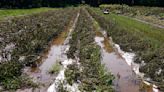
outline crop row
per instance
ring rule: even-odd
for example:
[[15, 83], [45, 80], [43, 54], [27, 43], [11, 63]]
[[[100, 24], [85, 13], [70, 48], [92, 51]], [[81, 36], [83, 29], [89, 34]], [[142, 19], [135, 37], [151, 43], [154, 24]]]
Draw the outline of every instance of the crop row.
[[[37, 14], [16, 18], [9, 20], [7, 20], [0, 22], [0, 73], [0, 85], [3, 85], [4, 88], [9, 89], [14, 89], [19, 88], [23, 85], [22, 81], [16, 81], [22, 78], [20, 78], [20, 77], [22, 73], [22, 68], [25, 66], [30, 66], [34, 65], [35, 61], [40, 57], [42, 51], [48, 48], [50, 41], [63, 31], [65, 31], [70, 22], [75, 16], [74, 14], [77, 12], [74, 8], [68, 8], [66, 9], [59, 9]], [[10, 85], [13, 81], [15, 85]]]
[[67, 51], [67, 56], [70, 58], [77, 59], [78, 56], [80, 65], [76, 64], [69, 65], [68, 68], [65, 73], [66, 78], [68, 83], [71, 84], [75, 83], [79, 83], [79, 87], [80, 91], [84, 92], [85, 91], [89, 92], [94, 91], [102, 91], [102, 92], [106, 91], [111, 92], [112, 90], [111, 86], [113, 78], [113, 76], [109, 73], [105, 72], [104, 67], [105, 66], [101, 65], [101, 58], [100, 47], [95, 44], [94, 41], [95, 34], [93, 26], [93, 23], [91, 19], [87, 14], [86, 10], [82, 9], [81, 8], [79, 19], [76, 27], [72, 34], [72, 38], [70, 40], [70, 48], [68, 52]]
[[[107, 16], [105, 16], [99, 13], [95, 13], [91, 8], [87, 8], [91, 15], [98, 21], [100, 26], [104, 29], [107, 30], [108, 36], [111, 36], [115, 43], [119, 44], [121, 48], [125, 51], [132, 52], [136, 53], [135, 62], [141, 64], [140, 71], [141, 72], [145, 73], [145, 77], [148, 78], [148, 77], [152, 79], [148, 81], [150, 81], [153, 82], [158, 85], [161, 89], [162, 90], [164, 90], [164, 69], [164, 49], [163, 39], [161, 36], [161, 40], [160, 40], [153, 38], [154, 37], [159, 35], [153, 33], [152, 38], [146, 35], [148, 34], [145, 30], [146, 34], [142, 32], [134, 30], [132, 31], [128, 31], [127, 32], [128, 28], [121, 26], [118, 23], [111, 19], [107, 18]], [[150, 33], [155, 31], [154, 29], [153, 31], [149, 31]], [[162, 35], [162, 30], [161, 33]]]

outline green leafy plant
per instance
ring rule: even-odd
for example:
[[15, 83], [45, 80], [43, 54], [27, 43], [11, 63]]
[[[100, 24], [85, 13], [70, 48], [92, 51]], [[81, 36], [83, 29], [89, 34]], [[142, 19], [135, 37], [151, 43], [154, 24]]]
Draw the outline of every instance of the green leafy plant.
[[60, 62], [56, 62], [52, 67], [51, 69], [50, 67], [49, 73], [52, 74], [58, 74], [62, 67], [61, 66], [59, 63]]

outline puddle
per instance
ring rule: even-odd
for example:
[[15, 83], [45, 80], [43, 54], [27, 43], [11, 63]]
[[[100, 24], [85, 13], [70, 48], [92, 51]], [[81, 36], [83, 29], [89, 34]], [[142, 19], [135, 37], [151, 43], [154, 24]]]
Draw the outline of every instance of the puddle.
[[105, 36], [97, 35], [96, 34], [95, 41], [102, 49], [101, 48], [102, 58], [102, 64], [104, 64], [106, 69], [114, 75], [116, 79], [114, 81], [114, 88], [116, 91], [117, 92], [139, 92], [140, 84], [140, 82], [138, 78], [132, 70], [132, 66], [131, 68], [126, 62], [119, 54], [120, 53], [117, 53], [110, 43], [111, 42], [109, 38]]

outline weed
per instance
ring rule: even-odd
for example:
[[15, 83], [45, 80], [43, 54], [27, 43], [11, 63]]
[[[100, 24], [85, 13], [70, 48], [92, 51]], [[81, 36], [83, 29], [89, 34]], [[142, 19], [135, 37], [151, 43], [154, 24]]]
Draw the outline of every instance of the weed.
[[71, 85], [74, 83], [77, 83], [78, 81], [79, 80], [80, 80], [81, 73], [80, 75], [81, 71], [80, 73], [79, 68], [77, 64], [72, 64], [68, 66], [68, 69], [66, 69], [65, 74], [67, 82]]
[[49, 71], [50, 74], [58, 74], [61, 69], [61, 65], [58, 63], [60, 62], [56, 62]]

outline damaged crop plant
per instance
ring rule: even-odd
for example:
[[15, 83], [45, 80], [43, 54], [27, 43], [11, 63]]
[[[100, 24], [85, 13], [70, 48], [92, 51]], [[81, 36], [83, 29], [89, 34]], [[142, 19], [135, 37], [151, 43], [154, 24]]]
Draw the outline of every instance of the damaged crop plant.
[[93, 26], [93, 22], [91, 19], [88, 15], [85, 9], [82, 8], [80, 12], [80, 14], [77, 25], [75, 29], [72, 34], [72, 38], [70, 40], [70, 48], [68, 52], [67, 51], [68, 58], [77, 59], [77, 61], [80, 63], [69, 65], [65, 73], [66, 78], [67, 82], [71, 85], [74, 83], [79, 83], [79, 90], [83, 92], [84, 91], [90, 92], [93, 91], [103, 92], [105, 91], [112, 92], [113, 90], [111, 84], [112, 86], [112, 81], [114, 77], [109, 73], [106, 72], [103, 65], [101, 65], [101, 58], [100, 47], [95, 44], [94, 41], [95, 34]]
[[159, 28], [154, 27], [150, 27], [150, 25], [142, 24], [142, 22], [139, 26], [139, 23], [134, 20], [127, 18], [123, 16], [117, 16], [113, 14], [107, 15], [103, 15], [100, 10], [93, 8], [87, 8], [87, 9], [92, 16], [98, 21], [101, 27], [107, 31], [109, 37], [110, 36], [111, 36], [114, 42], [120, 45], [121, 48], [125, 51], [130, 52], [134, 52], [136, 55], [135, 59], [135, 63], [137, 63], [141, 65], [140, 68], [140, 72], [142, 72], [146, 75], [143, 77], [147, 78], [151, 78], [149, 81], [156, 84], [163, 92], [164, 90], [164, 66], [164, 38], [163, 33], [164, 35], [164, 30]]
[[[71, 20], [75, 17], [74, 13], [78, 12], [73, 8], [69, 8], [65, 9], [60, 9], [52, 10], [50, 11], [37, 14], [32, 14], [34, 15], [20, 17], [1, 21], [0, 24], [0, 75], [0, 86], [3, 86], [4, 89], [10, 89], [14, 90], [23, 87], [33, 86], [32, 81], [29, 81], [28, 78], [23, 77], [22, 71], [23, 67], [28, 66], [37, 66], [36, 60], [37, 61], [42, 55], [43, 50], [45, 50], [50, 44], [51, 40], [57, 36], [59, 34], [66, 29]], [[24, 80], [27, 79], [26, 81]]]

